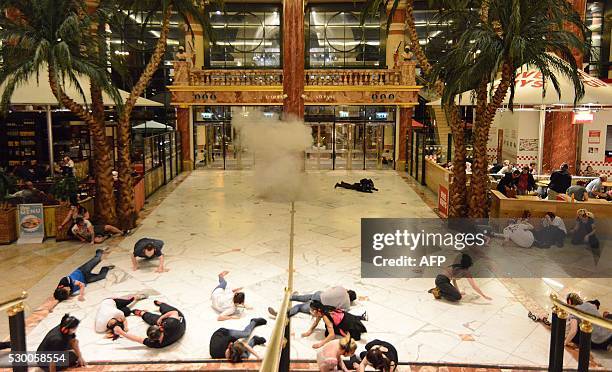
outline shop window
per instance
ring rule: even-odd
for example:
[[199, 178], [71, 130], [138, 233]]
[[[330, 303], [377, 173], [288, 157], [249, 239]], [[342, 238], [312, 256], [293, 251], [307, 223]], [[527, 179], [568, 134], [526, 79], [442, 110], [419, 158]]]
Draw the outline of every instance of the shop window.
[[281, 6], [272, 5], [236, 4], [228, 4], [224, 10], [211, 9], [210, 14], [215, 43], [205, 49], [205, 64], [207, 68], [281, 68], [281, 44], [280, 21]]

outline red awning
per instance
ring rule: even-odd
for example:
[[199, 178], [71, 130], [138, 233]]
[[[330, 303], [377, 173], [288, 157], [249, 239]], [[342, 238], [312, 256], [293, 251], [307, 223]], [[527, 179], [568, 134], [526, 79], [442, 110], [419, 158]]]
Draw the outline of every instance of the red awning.
[[412, 128], [423, 128], [424, 126], [423, 124], [413, 119], [412, 120]]

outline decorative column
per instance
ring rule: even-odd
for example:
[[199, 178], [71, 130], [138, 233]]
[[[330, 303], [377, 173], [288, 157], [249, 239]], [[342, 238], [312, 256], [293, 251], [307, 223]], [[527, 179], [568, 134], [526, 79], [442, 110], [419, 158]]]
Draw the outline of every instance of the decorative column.
[[[542, 162], [542, 168], [543, 172], [548, 173], [558, 168], [564, 162], [568, 162], [570, 173], [575, 174], [579, 165], [580, 159], [578, 151], [581, 138], [581, 126], [573, 124], [573, 112], [547, 112], [544, 133], [544, 138], [539, 139], [544, 141], [543, 158], [537, 160]], [[586, 12], [586, 0], [568, 0], [584, 20]], [[580, 53], [574, 52], [574, 57], [580, 69], [583, 67], [583, 57]], [[570, 27], [571, 31], [575, 29]]]
[[199, 70], [204, 66], [205, 41], [204, 37], [204, 33], [201, 25], [194, 20], [190, 20], [191, 25], [193, 33], [193, 39], [190, 32], [185, 31], [185, 51], [192, 56], [191, 61], [194, 67]]
[[412, 123], [413, 107], [401, 107], [396, 111], [399, 115], [399, 122], [398, 129], [396, 132], [398, 147], [397, 145], [396, 164], [396, 170], [402, 172], [406, 170], [407, 155], [407, 151], [412, 149]]
[[283, 0], [283, 88], [284, 100], [283, 111], [285, 115], [291, 115], [300, 118], [304, 118], [304, 51], [305, 47], [304, 34], [304, 0]]
[[193, 153], [191, 149], [193, 145], [193, 135], [190, 123], [190, 115], [191, 111], [189, 107], [182, 106], [178, 108], [177, 107], [176, 124], [177, 131], [180, 133], [181, 139], [182, 170], [193, 170], [194, 166]]

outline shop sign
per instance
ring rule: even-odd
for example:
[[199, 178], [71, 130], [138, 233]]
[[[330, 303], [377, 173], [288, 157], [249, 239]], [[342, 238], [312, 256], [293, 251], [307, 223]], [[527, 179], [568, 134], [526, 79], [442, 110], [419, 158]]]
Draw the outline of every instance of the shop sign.
[[448, 218], [449, 197], [447, 188], [441, 185], [439, 185], [438, 196], [438, 212], [441, 218]]
[[44, 211], [43, 204], [20, 204], [18, 208], [19, 238], [16, 244], [21, 244], [42, 243], [45, 234], [44, 225]]
[[600, 144], [601, 136], [601, 131], [599, 130], [589, 130], [588, 133], [588, 143], [591, 144]]
[[594, 114], [592, 112], [588, 111], [580, 111], [574, 113], [573, 123], [576, 124], [581, 124], [588, 123], [592, 122], [594, 118]]

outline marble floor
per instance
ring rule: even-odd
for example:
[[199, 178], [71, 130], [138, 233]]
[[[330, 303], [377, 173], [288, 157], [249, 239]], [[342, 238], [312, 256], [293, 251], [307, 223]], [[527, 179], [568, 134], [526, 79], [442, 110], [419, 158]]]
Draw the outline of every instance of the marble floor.
[[[82, 319], [78, 334], [86, 360], [162, 360], [207, 358], [209, 337], [218, 327], [243, 328], [251, 317], [267, 316], [266, 307], [280, 304], [287, 276], [289, 221], [289, 204], [262, 200], [255, 195], [253, 173], [244, 171], [195, 171], [154, 209], [133, 235], [116, 244], [111, 243], [111, 252], [105, 262], [117, 265], [104, 282], [94, 283], [87, 287], [86, 301], [69, 300], [60, 304], [28, 333], [28, 349], [35, 350], [45, 333], [56, 324], [66, 311]], [[353, 312], [360, 315], [366, 309], [369, 315], [368, 332], [359, 345], [376, 338], [392, 342], [397, 347], [401, 361], [424, 362], [460, 362], [513, 365], [545, 366], [548, 361], [549, 330], [527, 318], [527, 309], [539, 311], [549, 306], [545, 297], [551, 289], [564, 294], [568, 286], [579, 289], [584, 295], [610, 299], [610, 280], [557, 280], [526, 279], [517, 281], [488, 278], [477, 280], [483, 291], [494, 299], [490, 302], [479, 298], [471, 289], [465, 288], [467, 295], [459, 305], [435, 300], [426, 292], [432, 285], [432, 279], [360, 279], [360, 217], [435, 217], [433, 211], [404, 179], [394, 172], [310, 172], [307, 197], [296, 203], [295, 260], [295, 291], [308, 292], [334, 285], [355, 289], [359, 297]], [[161, 351], [148, 349], [124, 339], [111, 342], [93, 331], [93, 321], [98, 305], [104, 298], [138, 292], [150, 293], [150, 298], [138, 304], [138, 308], [153, 310], [153, 299], [165, 301], [184, 311], [188, 326], [187, 332], [180, 342]], [[240, 320], [218, 322], [211, 307], [210, 294], [221, 270], [229, 270], [229, 286], [244, 287], [248, 304], [255, 309], [244, 312]], [[143, 236], [163, 239], [169, 272], [156, 275], [153, 265], [144, 265], [136, 272], [131, 271], [130, 254], [134, 242]], [[291, 357], [298, 359], [314, 359], [312, 344], [323, 337], [322, 329], [305, 339], [299, 335], [309, 326], [310, 317], [302, 313], [292, 319]], [[331, 187], [336, 181], [359, 179], [363, 177], [373, 178], [380, 192], [370, 195]], [[40, 280], [52, 288], [59, 278], [57, 271], [62, 268], [66, 274], [74, 267], [65, 265]], [[69, 262], [76, 267], [74, 261], [92, 255], [94, 248], [83, 244]], [[130, 318], [130, 331], [144, 336], [146, 327], [138, 318]], [[271, 320], [268, 325], [257, 329], [256, 334], [267, 337], [273, 328]], [[595, 362], [612, 367], [609, 355], [598, 354]], [[565, 365], [574, 369], [577, 363], [571, 353], [566, 353]]]

